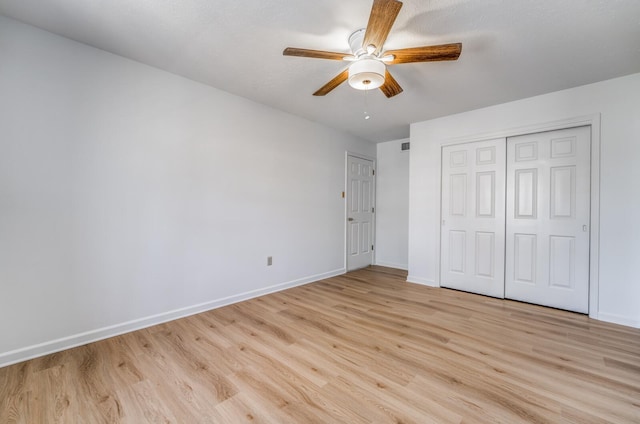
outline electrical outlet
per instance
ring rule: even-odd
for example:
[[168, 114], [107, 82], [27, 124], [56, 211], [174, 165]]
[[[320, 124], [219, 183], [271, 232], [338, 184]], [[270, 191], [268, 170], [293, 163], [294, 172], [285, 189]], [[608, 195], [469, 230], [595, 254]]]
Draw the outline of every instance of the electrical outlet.
[[273, 261], [272, 260], [272, 256], [268, 256], [267, 259], [267, 266], [271, 266]]

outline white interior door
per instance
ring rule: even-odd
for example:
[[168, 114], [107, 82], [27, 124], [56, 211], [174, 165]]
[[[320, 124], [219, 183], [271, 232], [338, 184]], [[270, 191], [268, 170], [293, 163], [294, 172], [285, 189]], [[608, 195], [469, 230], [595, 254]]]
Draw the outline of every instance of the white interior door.
[[588, 313], [589, 263], [590, 173], [590, 126], [508, 138], [507, 146], [507, 193], [506, 278], [505, 293], [508, 298], [584, 313]]
[[348, 155], [347, 160], [347, 238], [347, 271], [365, 267], [373, 263], [374, 199], [374, 170], [372, 161]]
[[444, 147], [442, 153], [442, 204], [441, 255], [441, 286], [497, 297], [504, 297], [505, 188], [505, 139], [492, 140]]

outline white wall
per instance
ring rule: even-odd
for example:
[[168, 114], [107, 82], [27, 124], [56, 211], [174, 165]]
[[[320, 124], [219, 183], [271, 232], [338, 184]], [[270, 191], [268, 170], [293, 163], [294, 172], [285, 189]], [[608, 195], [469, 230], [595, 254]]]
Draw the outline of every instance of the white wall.
[[377, 144], [376, 195], [376, 241], [375, 262], [379, 265], [408, 270], [408, 227], [409, 205], [409, 160], [410, 150], [402, 151], [400, 145], [410, 139], [402, 139]]
[[438, 285], [440, 190], [440, 144], [455, 139], [488, 137], [498, 134], [502, 136], [513, 135], [527, 128], [588, 115], [600, 114], [600, 183], [599, 304], [589, 306], [596, 309], [595, 315], [600, 319], [640, 327], [640, 279], [638, 275], [638, 261], [640, 257], [640, 184], [640, 73], [624, 77], [468, 112], [411, 125], [409, 280], [430, 285]]
[[[0, 17], [0, 366], [23, 359], [282, 288], [345, 272], [345, 208], [341, 193], [344, 189], [345, 150], [376, 156], [374, 144], [227, 93]], [[273, 267], [266, 267], [266, 256], [273, 255]]]

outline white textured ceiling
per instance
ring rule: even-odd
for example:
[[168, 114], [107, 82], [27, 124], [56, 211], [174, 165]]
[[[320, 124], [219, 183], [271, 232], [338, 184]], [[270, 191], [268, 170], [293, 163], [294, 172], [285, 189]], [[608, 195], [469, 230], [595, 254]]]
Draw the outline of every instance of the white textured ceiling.
[[[281, 56], [286, 46], [345, 52], [349, 51], [347, 39], [352, 31], [366, 26], [372, 0], [101, 0], [0, 0], [0, 13], [66, 37], [224, 90], [256, 101], [357, 135], [375, 142], [408, 137], [410, 123], [629, 74], [640, 72], [640, 0], [406, 0], [385, 46], [389, 49], [456, 42], [464, 43], [459, 61], [394, 65], [389, 68], [405, 91], [389, 100], [378, 90], [366, 94], [352, 89], [345, 83], [325, 97], [313, 97], [312, 93], [345, 68], [347, 64], [336, 61]], [[365, 102], [372, 119], [364, 121]]]

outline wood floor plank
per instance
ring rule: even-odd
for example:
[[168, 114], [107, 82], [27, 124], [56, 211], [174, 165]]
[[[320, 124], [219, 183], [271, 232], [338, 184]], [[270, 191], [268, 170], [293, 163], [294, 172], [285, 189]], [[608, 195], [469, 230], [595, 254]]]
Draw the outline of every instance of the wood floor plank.
[[272, 294], [18, 364], [0, 369], [0, 423], [381, 423], [640, 423], [640, 330], [592, 320], [588, 316], [543, 307], [406, 283], [406, 272], [382, 267], [370, 267], [354, 272]]

